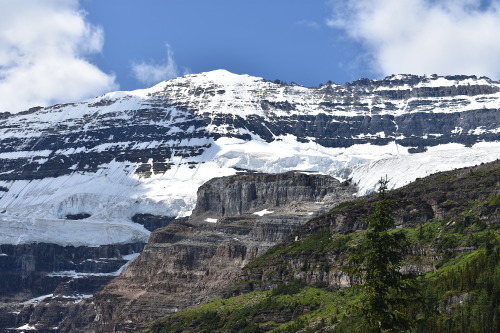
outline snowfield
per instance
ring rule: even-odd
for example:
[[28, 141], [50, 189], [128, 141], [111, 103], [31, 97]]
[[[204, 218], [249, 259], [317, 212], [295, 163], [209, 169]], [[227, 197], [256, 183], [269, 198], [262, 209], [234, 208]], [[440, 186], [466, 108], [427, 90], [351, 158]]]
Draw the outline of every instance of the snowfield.
[[[500, 142], [480, 142], [468, 147], [461, 144], [445, 144], [427, 148], [425, 152], [410, 154], [407, 148], [396, 143], [403, 137], [394, 136], [394, 141], [384, 145], [355, 144], [347, 148], [328, 148], [320, 145], [310, 138], [299, 140], [293, 135], [274, 136], [274, 141], [268, 142], [245, 128], [231, 128], [209, 124], [202, 128], [180, 126], [198, 114], [208, 113], [211, 121], [218, 115], [232, 115], [247, 119], [250, 115], [268, 117], [268, 112], [260, 102], [294, 104], [294, 110], [275, 108], [273, 116], [314, 115], [326, 112], [322, 104], [323, 89], [345, 89], [335, 84], [326, 85], [309, 94], [310, 88], [293, 85], [283, 85], [246, 75], [236, 75], [223, 70], [191, 75], [163, 82], [151, 88], [129, 92], [114, 92], [79, 103], [52, 106], [38, 111], [4, 119], [0, 131], [0, 138], [8, 140], [14, 138], [24, 140], [22, 145], [0, 151], [0, 160], [28, 159], [42, 165], [52, 156], [68, 157], [86, 153], [101, 154], [117, 148], [139, 151], [161, 147], [204, 147], [198, 156], [172, 155], [168, 171], [155, 172], [152, 167], [150, 176], [141, 176], [137, 171], [139, 164], [114, 160], [99, 165], [96, 171], [83, 171], [75, 164], [67, 175], [40, 179], [0, 181], [0, 244], [17, 244], [40, 242], [79, 246], [94, 246], [119, 243], [146, 242], [151, 232], [131, 220], [136, 213], [178, 217], [189, 216], [195, 205], [197, 188], [211, 178], [232, 175], [246, 170], [273, 173], [292, 171], [322, 173], [358, 185], [358, 196], [373, 192], [378, 180], [387, 176], [390, 188], [403, 186], [416, 179], [433, 173], [492, 161], [500, 158]], [[160, 99], [172, 101], [181, 100], [185, 109], [167, 105], [158, 111], [163, 117], [150, 117], [149, 123], [162, 128], [165, 140], [135, 141], [127, 137], [113, 142], [113, 134], [104, 142], [54, 150], [35, 148], [45, 135], [61, 124], [60, 133], [71, 134], [72, 125], [81, 128], [83, 132], [112, 125], [110, 120], [133, 121], [142, 111], [157, 107]], [[410, 110], [408, 106], [416, 97], [396, 100], [392, 112], [385, 109], [385, 104], [375, 98], [361, 97], [362, 110], [333, 106], [330, 114], [351, 117], [389, 114], [394, 115], [419, 112], [442, 113], [462, 112], [484, 108], [499, 108], [500, 91], [487, 95], [459, 96], [460, 104], [452, 97], [427, 98], [435, 106], [428, 112], [428, 103]], [[385, 84], [377, 87], [379, 92], [470, 85], [484, 85], [500, 90], [500, 84], [485, 78], [457, 80], [428, 76], [415, 86], [395, 84], [407, 76], [395, 76], [384, 79]], [[500, 128], [485, 129], [479, 125], [472, 134], [499, 135]], [[355, 135], [358, 139], [386, 138], [383, 132]], [[70, 220], [66, 215], [89, 214], [88, 219]], [[224, 136], [233, 132], [251, 137], [247, 140]], [[202, 132], [219, 136], [194, 137], [189, 135]], [[451, 133], [459, 135], [464, 129], [456, 126]], [[342, 105], [342, 100], [328, 100], [333, 105]], [[433, 133], [425, 136], [439, 138], [443, 133]], [[34, 146], [24, 146], [30, 140], [37, 140]], [[208, 218], [206, 223], [217, 223], [217, 218]], [[188, 135], [179, 139], [174, 136], [179, 133]], [[261, 211], [254, 214], [263, 215], [273, 212]]]
[[[500, 145], [493, 143], [479, 143], [470, 148], [455, 144], [434, 147], [423, 153], [409, 155], [406, 148], [392, 144], [386, 146], [360, 145], [347, 148], [327, 148], [314, 144], [296, 142], [292, 137], [285, 137], [281, 140], [268, 143], [256, 139], [251, 141], [223, 138], [216, 141], [204, 155], [192, 159], [207, 162], [197, 164], [195, 168], [190, 168], [189, 159], [183, 161], [179, 160], [175, 167], [162, 174], [155, 174], [148, 178], [142, 178], [135, 175], [133, 166], [117, 162], [101, 166], [99, 173], [76, 173], [61, 177], [27, 181], [0, 182], [0, 186], [10, 189], [0, 200], [0, 244], [14, 244], [41, 242], [78, 246], [82, 245], [93, 246], [116, 243], [146, 242], [150, 232], [141, 225], [131, 222], [131, 217], [138, 213], [179, 217], [189, 216], [196, 203], [196, 189], [211, 178], [236, 174], [243, 169], [274, 173], [290, 171], [308, 171], [331, 175], [341, 180], [349, 179], [359, 187], [358, 195], [364, 195], [374, 190], [379, 179], [387, 176], [390, 188], [401, 187], [416, 179], [433, 173], [492, 161], [500, 157]], [[81, 220], [69, 220], [64, 217], [69, 214], [83, 213], [91, 214], [89, 218]]]

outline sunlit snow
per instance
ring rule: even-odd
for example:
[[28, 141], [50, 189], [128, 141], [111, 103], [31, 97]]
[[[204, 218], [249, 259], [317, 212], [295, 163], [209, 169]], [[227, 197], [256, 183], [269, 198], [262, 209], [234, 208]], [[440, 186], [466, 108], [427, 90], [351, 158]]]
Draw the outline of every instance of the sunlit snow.
[[[205, 130], [223, 135], [217, 141], [210, 137], [176, 140], [137, 142], [125, 139], [119, 142], [105, 142], [89, 148], [83, 146], [56, 151], [31, 149], [20, 146], [18, 151], [0, 153], [0, 158], [29, 158], [43, 164], [51, 154], [69, 155], [92, 152], [99, 153], [116, 149], [141, 150], [167, 146], [207, 146], [200, 156], [188, 157], [173, 156], [168, 162], [173, 165], [167, 171], [155, 173], [153, 169], [150, 177], [143, 177], [135, 173], [138, 165], [134, 163], [113, 161], [99, 165], [96, 173], [77, 171], [60, 177], [28, 180], [0, 181], [0, 186], [9, 190], [0, 194], [0, 244], [16, 244], [43, 242], [77, 246], [81, 245], [96, 246], [115, 243], [146, 242], [151, 233], [141, 225], [131, 221], [135, 213], [177, 217], [189, 216], [194, 208], [197, 188], [210, 179], [248, 171], [275, 173], [291, 171], [327, 174], [342, 180], [348, 179], [359, 187], [358, 196], [373, 191], [378, 180], [387, 175], [390, 187], [398, 187], [435, 172], [487, 162], [500, 158], [500, 143], [478, 143], [469, 148], [457, 143], [431, 147], [424, 153], [410, 154], [407, 149], [394, 141], [386, 145], [357, 144], [347, 148], [326, 148], [314, 142], [313, 138], [308, 142], [299, 142], [294, 135], [275, 136], [273, 142], [266, 142], [246, 129], [208, 124]], [[269, 102], [289, 102], [296, 107], [292, 110], [273, 110], [273, 116], [314, 115], [325, 112], [319, 94], [304, 94], [309, 88], [293, 85], [282, 85], [246, 75], [238, 75], [222, 70], [167, 80], [151, 88], [129, 92], [114, 92], [78, 103], [49, 107], [38, 112], [21, 115], [3, 120], [9, 129], [0, 133], [4, 138], [37, 138], [63, 122], [82, 125], [83, 130], [102, 125], [96, 119], [108, 115], [115, 119], [131, 120], [131, 114], [126, 111], [148, 108], [154, 99], [163, 98], [173, 100], [178, 96], [193, 96], [186, 91], [197, 86], [204, 95], [200, 98], [188, 98], [182, 102], [195, 113], [216, 110], [210, 117], [217, 113], [236, 115], [245, 118], [251, 115], [267, 116], [260, 103], [264, 96], [251, 95], [260, 91], [269, 91], [265, 98]], [[452, 97], [433, 98], [433, 113], [460, 112], [483, 108], [497, 108], [500, 91], [487, 96], [459, 96], [465, 103], [454, 105]], [[391, 85], [379, 86], [378, 90], [411, 89], [462, 84], [478, 85], [487, 84], [500, 89], [498, 82], [490, 82], [483, 78], [458, 81], [432, 76], [415, 87]], [[165, 128], [166, 135], [181, 132], [179, 125], [173, 119], [183, 119], [183, 111], [168, 105], [162, 112], [171, 112], [171, 120], [155, 119], [150, 121]], [[350, 117], [370, 115], [377, 103], [368, 97], [360, 97], [367, 109], [349, 109], [333, 108], [328, 114]], [[377, 113], [397, 115], [407, 112], [410, 99], [395, 100], [395, 111], [380, 109]], [[247, 141], [223, 136], [231, 131], [249, 135], [253, 139]], [[487, 130], [478, 125], [470, 134], [499, 134], [499, 129]], [[66, 215], [85, 213], [90, 217], [80, 220], [67, 220]], [[358, 139], [385, 136], [384, 131], [376, 134], [357, 134]], [[460, 134], [464, 130], [457, 126], [451, 133]], [[191, 126], [186, 133], [195, 132], [200, 129]], [[32, 124], [28, 130], [18, 124]], [[404, 77], [393, 76], [388, 82]], [[441, 133], [427, 134], [437, 138]], [[425, 112], [416, 107], [412, 112]], [[330, 85], [341, 90], [341, 85]], [[76, 164], [69, 170], [78, 170]]]
[[274, 213], [274, 211], [270, 211], [266, 209], [264, 209], [264, 210], [252, 213], [255, 215], [261, 216], [261, 217], [265, 215]]

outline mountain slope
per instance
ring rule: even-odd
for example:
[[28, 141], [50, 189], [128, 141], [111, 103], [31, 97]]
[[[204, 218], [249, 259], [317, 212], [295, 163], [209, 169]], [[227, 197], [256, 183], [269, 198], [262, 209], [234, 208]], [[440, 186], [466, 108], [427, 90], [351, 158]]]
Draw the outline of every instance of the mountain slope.
[[[210, 178], [234, 174], [241, 169], [269, 172], [282, 172], [294, 170], [316, 171], [360, 183], [360, 194], [371, 191], [378, 177], [366, 177], [375, 169], [377, 174], [389, 174], [394, 162], [403, 165], [406, 171], [389, 185], [400, 186], [413, 179], [438, 171], [490, 161], [500, 156], [498, 141], [500, 83], [488, 79], [469, 76], [444, 77], [399, 75], [376, 81], [361, 80], [343, 86], [329, 83], [317, 88], [305, 88], [219, 70], [172, 79], [145, 90], [111, 93], [83, 102], [33, 109], [14, 115], [4, 114], [0, 129], [0, 221], [4, 229], [0, 242], [6, 244], [45, 242], [63, 245], [96, 245], [146, 241], [150, 231], [136, 222], [138, 214], [173, 217], [189, 215], [194, 206], [196, 189]], [[80, 219], [68, 221], [68, 216], [80, 216]]]
[[10, 318], [4, 325], [14, 325], [25, 313], [13, 313], [9, 302], [38, 302], [42, 299], [53, 299], [56, 309], [60, 300], [49, 295], [60, 295], [66, 303], [77, 302], [102, 288], [104, 282], [119, 274], [143, 247], [153, 230], [169, 225], [176, 218], [189, 217], [195, 206], [197, 189], [212, 178], [254, 172], [282, 173], [292, 171], [326, 174], [358, 185], [356, 196], [371, 192], [380, 176], [389, 175], [391, 187], [400, 186], [431, 173], [495, 160], [500, 157], [499, 131], [500, 83], [489, 79], [470, 76], [430, 76], [394, 75], [381, 80], [360, 80], [344, 85], [328, 83], [319, 87], [308, 88], [219, 70], [172, 79], [147, 89], [128, 92], [114, 92], [81, 102], [35, 108], [16, 114], [0, 113], [0, 265], [6, 277], [1, 287], [6, 307], [0, 310]]
[[[498, 303], [500, 299], [500, 220], [500, 161], [475, 167], [435, 174], [387, 194], [394, 204], [394, 213], [398, 230], [405, 233], [410, 241], [402, 270], [420, 273], [420, 301], [405, 309], [415, 319], [415, 332], [496, 332], [500, 327]], [[327, 213], [312, 219], [283, 241], [261, 256], [254, 259], [244, 268], [244, 278], [233, 287], [242, 295], [233, 298], [219, 299], [166, 317], [148, 326], [150, 332], [223, 332], [228, 331], [253, 332], [351, 332], [358, 329], [359, 319], [354, 316], [352, 310], [356, 305], [356, 289], [351, 288], [354, 280], [342, 269], [365, 231], [364, 219], [369, 213], [376, 198], [372, 196], [341, 204]]]

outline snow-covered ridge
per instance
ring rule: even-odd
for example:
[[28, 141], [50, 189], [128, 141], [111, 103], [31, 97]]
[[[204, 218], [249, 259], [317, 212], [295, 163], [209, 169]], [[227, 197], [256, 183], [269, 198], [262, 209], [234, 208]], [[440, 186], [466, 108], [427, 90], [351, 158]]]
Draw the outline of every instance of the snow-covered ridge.
[[[272, 82], [259, 78], [246, 75], [238, 75], [222, 70], [185, 76], [156, 86], [157, 91], [151, 94], [177, 100], [183, 95], [191, 95], [192, 89], [203, 98], [185, 100], [186, 105], [195, 110], [215, 110], [219, 113], [229, 113], [244, 116], [251, 114], [266, 116], [266, 109], [261, 105], [263, 100], [272, 103], [287, 103], [295, 108], [291, 110], [274, 110], [274, 114], [280, 115], [284, 114], [313, 115], [324, 112], [345, 116], [357, 116], [375, 113], [384, 114], [397, 114], [426, 111], [416, 106], [412, 106], [412, 101], [423, 98], [421, 92], [446, 88], [450, 91], [440, 96], [429, 96], [424, 99], [434, 106], [432, 112], [459, 112], [481, 108], [497, 107], [500, 94], [500, 83], [486, 78], [479, 78], [472, 76], [453, 76], [443, 77], [435, 75], [421, 77], [412, 75], [406, 76], [400, 75], [378, 80], [366, 80], [365, 85], [357, 84], [340, 85], [329, 83], [317, 88], [313, 87], [309, 88]], [[398, 92], [407, 91], [407, 98], [391, 97], [390, 92]], [[452, 105], [456, 96], [461, 96], [461, 105]], [[480, 93], [481, 89], [486, 90], [487, 94]], [[483, 95], [488, 95], [489, 99], [485, 100]], [[452, 88], [458, 89], [453, 93]]]
[[[500, 83], [484, 78], [397, 75], [380, 80], [360, 80], [347, 85], [325, 84], [315, 89], [219, 71], [189, 75], [160, 83], [151, 88], [129, 92], [113, 92], [84, 102], [53, 106], [7, 117], [0, 124], [0, 244], [17, 244], [35, 242], [95, 246], [112, 243], [145, 242], [150, 232], [131, 219], [138, 214], [165, 216], [188, 216], [194, 207], [197, 188], [210, 179], [248, 170], [267, 172], [301, 171], [328, 174], [341, 179], [350, 179], [359, 186], [359, 195], [372, 191], [380, 176], [389, 175], [391, 186], [401, 186], [416, 178], [435, 172], [500, 159], [500, 132]], [[67, 216], [82, 216], [78, 221]]]
[[[228, 114], [246, 117], [250, 115], [266, 116], [315, 115], [322, 113], [333, 115], [350, 117], [377, 114], [399, 115], [416, 112], [447, 113], [499, 107], [500, 82], [484, 78], [476, 78], [472, 76], [454, 77], [402, 75], [391, 76], [381, 80], [364, 80], [362, 85], [357, 81], [352, 84], [340, 85], [329, 83], [319, 87], [308, 88], [297, 85], [290, 85], [268, 81], [262, 78], [234, 74], [224, 70], [217, 70], [211, 72], [188, 75], [162, 82], [150, 88], [131, 91], [113, 92], [81, 102], [44, 108], [32, 113], [14, 116], [4, 120], [7, 125], [21, 122], [36, 123], [36, 127], [29, 132], [15, 126], [3, 135], [37, 136], [41, 134], [35, 130], [47, 130], [62, 122], [69, 122], [89, 130], [95, 120], [110, 115], [114, 119], [131, 120], [132, 116], [130, 111], [158, 107], [158, 100], [178, 106], [167, 108], [175, 119], [183, 114], [178, 114], [180, 106], [198, 114]], [[442, 96], [420, 96], [417, 92], [424, 88], [437, 89], [432, 95], [439, 94], [439, 88]], [[456, 92], [448, 91], [449, 88], [467, 88]], [[425, 101], [424, 106], [414, 101]], [[284, 108], [283, 104], [289, 105], [289, 109]], [[403, 90], [406, 94], [397, 94]]]

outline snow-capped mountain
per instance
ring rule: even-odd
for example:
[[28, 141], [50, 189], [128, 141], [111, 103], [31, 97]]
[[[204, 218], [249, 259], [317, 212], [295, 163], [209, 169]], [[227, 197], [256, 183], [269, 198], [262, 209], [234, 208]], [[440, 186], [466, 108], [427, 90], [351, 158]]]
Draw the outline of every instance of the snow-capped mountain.
[[217, 70], [212, 72], [190, 75], [163, 82], [149, 89], [126, 92], [115, 92], [82, 102], [32, 109], [16, 114], [0, 113], [0, 244], [46, 243], [95, 246], [105, 244], [145, 242], [150, 232], [139, 221], [139, 216], [188, 216], [194, 207], [197, 188], [211, 178], [247, 171], [280, 172], [296, 170], [329, 174], [359, 184], [359, 195], [372, 191], [379, 177], [387, 175], [393, 186], [400, 186], [431, 173], [491, 161], [500, 157], [500, 82], [472, 76], [430, 76], [396, 75], [380, 80], [363, 79], [346, 85], [327, 84], [311, 88]]

